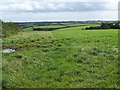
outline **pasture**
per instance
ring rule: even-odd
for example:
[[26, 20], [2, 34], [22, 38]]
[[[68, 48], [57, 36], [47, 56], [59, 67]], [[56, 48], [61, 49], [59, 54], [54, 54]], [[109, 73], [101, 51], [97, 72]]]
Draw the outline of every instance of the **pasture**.
[[[19, 32], [19, 33], [8, 37], [3, 39], [3, 49], [10, 48], [17, 50], [13, 53], [3, 53], [2, 57], [2, 61], [3, 85], [4, 88], [120, 88], [119, 84], [118, 59], [118, 30], [113, 29], [107, 30], [82, 30], [86, 27], [92, 26], [90, 25], [84, 25], [80, 24], [78, 25], [70, 25], [73, 27], [67, 28], [62, 28], [58, 30], [50, 31], [34, 31], [33, 32], [31, 28], [26, 28], [23, 32]], [[56, 26], [49, 26], [55, 28]]]

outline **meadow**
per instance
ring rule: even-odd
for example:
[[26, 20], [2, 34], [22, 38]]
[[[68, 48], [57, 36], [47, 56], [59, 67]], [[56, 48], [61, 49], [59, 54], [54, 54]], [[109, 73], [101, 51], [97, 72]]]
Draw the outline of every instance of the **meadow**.
[[[12, 35], [3, 39], [2, 46], [3, 44], [3, 49], [10, 48], [15, 49], [16, 51], [12, 53], [3, 53], [2, 56], [2, 63], [3, 88], [118, 88], [120, 87], [119, 83], [118, 60], [118, 31], [117, 29], [103, 30], [84, 30], [86, 26], [87, 27], [91, 26], [90, 24], [86, 25], [78, 24], [80, 25], [75, 24], [77, 25], [70, 25], [74, 27], [60, 29], [52, 31], [33, 31], [31, 27], [29, 28], [24, 29], [23, 32], [18, 32], [18, 34]], [[94, 26], [94, 24], [91, 25]]]

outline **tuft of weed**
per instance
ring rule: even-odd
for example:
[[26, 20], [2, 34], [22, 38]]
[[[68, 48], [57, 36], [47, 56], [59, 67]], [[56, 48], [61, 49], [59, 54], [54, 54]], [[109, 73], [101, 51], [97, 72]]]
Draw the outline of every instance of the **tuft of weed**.
[[23, 58], [24, 57], [20, 54], [18, 54], [14, 56], [19, 59]]
[[97, 56], [101, 51], [97, 48], [93, 48], [92, 51], [91, 49], [89, 53], [92, 55]]

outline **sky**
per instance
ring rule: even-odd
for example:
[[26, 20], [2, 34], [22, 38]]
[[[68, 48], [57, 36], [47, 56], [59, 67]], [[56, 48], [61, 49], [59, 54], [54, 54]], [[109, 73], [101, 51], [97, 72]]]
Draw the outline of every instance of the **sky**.
[[2, 19], [4, 21], [12, 21], [19, 22], [44, 21], [79, 21], [96, 20], [118, 20], [118, 4], [119, 0], [1, 0], [0, 3], [0, 19]]

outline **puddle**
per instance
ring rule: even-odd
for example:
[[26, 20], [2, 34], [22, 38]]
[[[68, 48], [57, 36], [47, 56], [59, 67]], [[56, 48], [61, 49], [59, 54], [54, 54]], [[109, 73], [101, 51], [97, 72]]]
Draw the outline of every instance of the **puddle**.
[[12, 49], [6, 49], [1, 51], [0, 52], [1, 53], [11, 53], [16, 51]]

